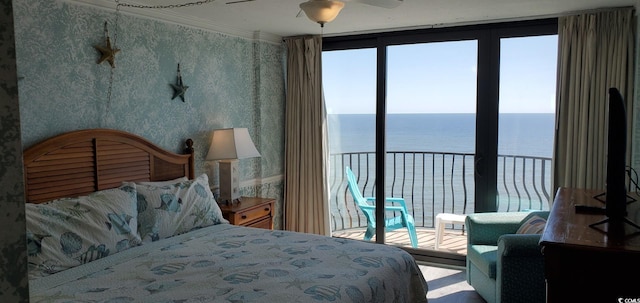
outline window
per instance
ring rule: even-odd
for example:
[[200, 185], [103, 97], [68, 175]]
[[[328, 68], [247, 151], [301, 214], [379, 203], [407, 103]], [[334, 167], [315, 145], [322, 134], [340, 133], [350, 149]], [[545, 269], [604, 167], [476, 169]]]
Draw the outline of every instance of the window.
[[[514, 210], [542, 206], [545, 196], [539, 184], [549, 187], [550, 169], [543, 172], [539, 169], [550, 164], [550, 153], [525, 155], [525, 160], [513, 157], [506, 161], [504, 156], [522, 156], [519, 151], [534, 141], [521, 140], [532, 127], [521, 123], [541, 123], [540, 131], [545, 133], [535, 142], [543, 142], [545, 151], [551, 151], [553, 142], [553, 124], [557, 37], [557, 19], [542, 20], [326, 38], [323, 43], [323, 82], [329, 118], [332, 170], [330, 178], [334, 234], [361, 230], [344, 236], [361, 237], [367, 221], [351, 202], [345, 186], [344, 166], [351, 166], [358, 176], [365, 196], [376, 196], [379, 208], [384, 197], [403, 197], [418, 228], [433, 229], [435, 215], [442, 212], [465, 214], [479, 211]], [[400, 234], [385, 234], [378, 231], [374, 239], [380, 243], [408, 246]], [[461, 241], [460, 250], [452, 249], [444, 262], [462, 262], [466, 241]], [[435, 246], [431, 236], [419, 237], [419, 248], [429, 250]], [[536, 191], [527, 187], [535, 178]], [[462, 226], [449, 226], [448, 230], [460, 230]], [[532, 163], [544, 157], [549, 162]], [[382, 227], [384, 222], [378, 216], [377, 225]], [[428, 253], [428, 261], [437, 261]], [[541, 112], [540, 103], [547, 107]]]

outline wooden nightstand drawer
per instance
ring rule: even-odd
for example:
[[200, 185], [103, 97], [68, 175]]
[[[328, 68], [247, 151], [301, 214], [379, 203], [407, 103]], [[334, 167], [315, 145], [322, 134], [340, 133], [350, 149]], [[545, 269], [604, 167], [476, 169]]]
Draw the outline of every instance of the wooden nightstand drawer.
[[234, 225], [256, 227], [260, 228], [273, 229], [273, 223], [275, 199], [271, 199], [250, 197], [242, 197], [240, 202], [230, 205], [220, 205], [223, 215], [230, 223]]
[[245, 225], [253, 221], [267, 217], [271, 217], [271, 208], [270, 204], [265, 204], [265, 205], [255, 208], [238, 212], [234, 214], [234, 224], [239, 225]]
[[246, 226], [250, 227], [260, 228], [267, 229], [272, 229], [272, 218], [265, 218], [258, 221], [254, 222], [249, 225]]

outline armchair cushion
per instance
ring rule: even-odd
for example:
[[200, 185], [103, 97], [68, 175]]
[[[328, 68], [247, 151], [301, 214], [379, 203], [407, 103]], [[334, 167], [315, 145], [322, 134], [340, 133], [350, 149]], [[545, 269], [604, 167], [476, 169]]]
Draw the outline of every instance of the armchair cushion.
[[465, 223], [468, 233], [468, 241], [470, 245], [480, 244], [489, 245], [497, 245], [498, 238], [505, 234], [515, 234], [525, 221], [534, 216], [538, 216], [544, 219], [548, 218], [548, 212], [544, 211], [536, 211], [532, 212], [522, 212], [500, 213], [477, 213], [468, 215]]
[[497, 253], [498, 247], [493, 245], [474, 245], [468, 248], [467, 255], [467, 259], [475, 265], [485, 275], [492, 279], [496, 279], [496, 269]]
[[499, 237], [505, 234], [514, 234], [526, 219], [527, 213], [518, 212], [516, 213], [477, 213], [468, 215], [465, 223], [468, 233], [468, 240], [470, 245], [474, 245], [478, 244], [485, 245], [496, 245]]
[[545, 298], [544, 259], [541, 251], [541, 247], [538, 245], [541, 235], [533, 234], [511, 234], [500, 237], [497, 256], [496, 302], [545, 302]]
[[537, 234], [505, 234], [499, 238], [498, 245], [498, 253], [503, 257], [541, 257], [541, 248], [539, 245], [541, 235]]
[[539, 244], [541, 234], [516, 234], [523, 224], [528, 224], [530, 219], [537, 222], [544, 220], [549, 216], [547, 211], [534, 211], [532, 212], [493, 213], [479, 213], [467, 215], [466, 222], [468, 243], [467, 248], [467, 280], [487, 302], [544, 302], [545, 291], [543, 258]]

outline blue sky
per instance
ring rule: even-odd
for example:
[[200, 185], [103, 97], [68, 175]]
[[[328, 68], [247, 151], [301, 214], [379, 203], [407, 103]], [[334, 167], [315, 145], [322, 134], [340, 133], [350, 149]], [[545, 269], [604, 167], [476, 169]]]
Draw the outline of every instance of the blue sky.
[[[392, 46], [388, 49], [388, 64], [387, 113], [475, 113], [475, 106], [477, 59], [477, 41], [456, 41], [435, 43]], [[500, 113], [553, 113], [555, 109], [557, 46], [557, 35], [520, 38], [510, 38], [501, 40], [501, 70]], [[358, 50], [323, 52], [323, 81], [326, 104], [329, 114], [360, 113], [375, 113], [375, 49], [362, 49]]]

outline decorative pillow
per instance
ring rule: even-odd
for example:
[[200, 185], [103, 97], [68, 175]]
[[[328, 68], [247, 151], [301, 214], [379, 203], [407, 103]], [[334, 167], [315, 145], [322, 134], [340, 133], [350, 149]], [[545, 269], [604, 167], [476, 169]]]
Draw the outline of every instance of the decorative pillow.
[[195, 179], [162, 186], [137, 184], [138, 202], [138, 232], [144, 242], [155, 241], [203, 227], [221, 223], [229, 223], [223, 218], [222, 213], [211, 192], [206, 174], [202, 174]]
[[59, 199], [40, 204], [26, 203], [27, 244], [28, 249], [29, 275], [30, 279], [45, 276], [96, 260], [140, 244], [141, 240], [137, 232], [137, 218], [136, 187], [134, 183], [126, 183], [118, 188], [98, 191], [86, 196]]
[[540, 216], [534, 215], [524, 222], [519, 228], [516, 233], [519, 234], [542, 234], [546, 224], [546, 220]]

